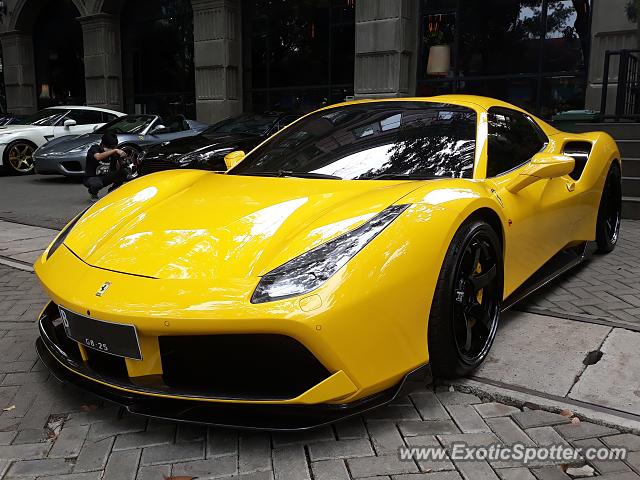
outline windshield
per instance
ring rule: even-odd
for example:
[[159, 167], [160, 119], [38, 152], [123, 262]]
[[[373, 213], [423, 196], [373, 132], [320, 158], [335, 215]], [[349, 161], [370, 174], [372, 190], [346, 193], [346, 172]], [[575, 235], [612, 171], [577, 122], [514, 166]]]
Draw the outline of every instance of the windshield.
[[38, 112], [28, 117], [20, 123], [27, 125], [44, 126], [52, 126], [56, 124], [68, 111], [67, 109], [46, 109]]
[[273, 115], [264, 115], [248, 114], [233, 118], [219, 122], [205, 130], [204, 134], [237, 133], [243, 133], [257, 135], [265, 135], [273, 125], [277, 121], [278, 117]]
[[447, 177], [452, 178], [471, 178], [473, 174], [476, 132], [476, 113], [471, 109], [455, 105], [425, 102], [402, 102], [357, 103], [321, 111], [305, 117], [255, 150], [229, 173], [240, 175], [262, 175], [334, 177], [350, 180]]
[[142, 134], [154, 120], [156, 117], [152, 115], [129, 115], [118, 118], [108, 123], [96, 130], [96, 133], [105, 134], [103, 133], [124, 134]]

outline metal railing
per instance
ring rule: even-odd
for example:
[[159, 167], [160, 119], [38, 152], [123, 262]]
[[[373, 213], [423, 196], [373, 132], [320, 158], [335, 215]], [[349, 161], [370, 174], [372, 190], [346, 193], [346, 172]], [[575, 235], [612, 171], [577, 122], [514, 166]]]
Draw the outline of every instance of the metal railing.
[[[613, 51], [606, 50], [605, 55], [601, 103], [600, 114], [601, 120], [610, 119], [617, 121], [624, 119], [640, 120], [640, 50], [632, 50], [625, 49]], [[607, 99], [611, 61], [611, 57], [619, 57], [617, 89], [615, 108], [613, 114], [607, 114]]]

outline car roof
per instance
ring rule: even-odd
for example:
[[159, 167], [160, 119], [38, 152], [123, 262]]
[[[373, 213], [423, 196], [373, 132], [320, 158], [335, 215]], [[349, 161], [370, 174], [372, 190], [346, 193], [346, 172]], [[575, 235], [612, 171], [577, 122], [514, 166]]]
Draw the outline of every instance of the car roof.
[[124, 113], [113, 110], [96, 107], [89, 106], [71, 105], [60, 105], [46, 108], [46, 110], [84, 110], [97, 111], [115, 114], [119, 116], [125, 115]]

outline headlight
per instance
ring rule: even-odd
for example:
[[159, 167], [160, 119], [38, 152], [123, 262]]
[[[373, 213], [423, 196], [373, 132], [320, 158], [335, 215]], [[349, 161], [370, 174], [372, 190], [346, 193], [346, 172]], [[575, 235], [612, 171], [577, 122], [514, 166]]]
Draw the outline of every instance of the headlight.
[[[91, 146], [92, 146], [97, 143], [94, 141], [84, 144], [80, 145], [68, 151], [70, 152], [67, 153], [80, 153], [87, 152]], [[58, 154], [62, 154], [65, 152], [61, 152]]]
[[88, 209], [88, 208], [81, 213], [77, 216], [62, 230], [49, 247], [47, 251], [46, 259], [48, 260], [55, 252], [64, 242], [68, 235], [80, 219]]
[[264, 275], [258, 285], [251, 299], [251, 303], [262, 303], [300, 295], [313, 291], [324, 283], [410, 206], [408, 205], [394, 205], [385, 209], [361, 226], [298, 256]]

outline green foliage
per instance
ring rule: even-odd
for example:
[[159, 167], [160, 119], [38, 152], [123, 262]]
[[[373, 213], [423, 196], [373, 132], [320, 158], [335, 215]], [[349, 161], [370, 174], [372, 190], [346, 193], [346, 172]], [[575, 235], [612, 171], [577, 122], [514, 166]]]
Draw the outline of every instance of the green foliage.
[[638, 12], [640, 5], [640, 0], [628, 0], [628, 1], [625, 7], [625, 11], [627, 16], [630, 21], [635, 22], [638, 20]]

